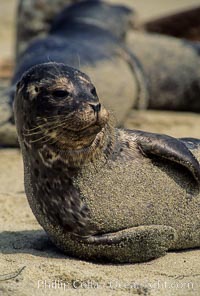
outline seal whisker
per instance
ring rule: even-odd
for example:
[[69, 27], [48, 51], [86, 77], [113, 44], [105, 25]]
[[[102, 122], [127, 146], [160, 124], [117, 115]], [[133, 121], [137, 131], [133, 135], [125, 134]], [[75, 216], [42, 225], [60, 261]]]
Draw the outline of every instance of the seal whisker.
[[42, 144], [49, 142], [51, 139], [52, 138], [47, 135], [47, 139], [45, 140], [40, 141], [42, 142]]
[[[55, 122], [47, 123], [39, 125], [36, 127], [32, 129], [26, 129], [24, 128], [25, 131], [29, 133], [23, 133], [24, 136], [29, 136], [41, 133], [42, 131], [43, 133], [42, 128], [47, 128], [49, 125], [49, 128], [52, 128], [52, 125], [54, 125], [58, 122], [56, 120]], [[39, 129], [41, 130], [38, 130]]]
[[[49, 126], [51, 129], [55, 127], [51, 125], [55, 125], [57, 123], [61, 123], [59, 124], [65, 123], [67, 119], [70, 116], [65, 116], [64, 115], [65, 119], [61, 121], [62, 120], [55, 120], [51, 122], [46, 122], [37, 126], [33, 128], [29, 129], [24, 128], [24, 130], [28, 132], [28, 134], [24, 133], [24, 136], [28, 136], [33, 135], [39, 133], [43, 132], [41, 131], [43, 130], [37, 131], [38, 129], [42, 129], [43, 127], [46, 128]], [[57, 116], [58, 118], [60, 117], [58, 116]], [[34, 131], [33, 132], [33, 133], [30, 132]], [[46, 118], [48, 118], [47, 116]]]
[[[39, 142], [41, 140], [47, 138], [45, 137], [49, 137], [44, 141], [41, 142], [44, 143], [45, 143], [51, 140], [52, 138], [50, 134], [49, 133], [50, 131], [55, 130], [59, 127], [61, 127], [65, 125], [67, 121], [66, 118], [65, 120], [61, 122], [57, 121], [56, 122], [52, 122], [51, 125], [54, 124], [53, 126], [52, 126], [48, 129], [46, 129], [46, 134], [38, 139], [32, 140], [29, 142], [32, 143]], [[28, 137], [34, 135], [38, 135], [44, 132], [42, 129], [39, 131], [27, 134], [24, 134], [25, 137]], [[62, 134], [62, 131], [56, 135], [58, 136]], [[40, 128], [45, 127], [41, 125]], [[57, 125], [55, 124], [58, 123]], [[56, 142], [58, 141], [57, 139]]]
[[50, 119], [58, 118], [62, 117], [60, 118], [68, 116], [66, 115], [59, 115], [61, 114], [57, 115], [59, 114], [52, 116], [41, 117], [37, 117], [36, 120], [40, 119], [38, 120], [46, 119]]
[[[29, 137], [34, 135], [38, 135], [44, 132], [44, 130], [42, 128], [46, 126], [40, 126], [41, 130], [31, 133], [32, 132], [25, 134], [27, 133], [23, 133], [23, 134], [25, 137]], [[49, 131], [53, 131], [52, 130], [57, 128], [58, 127], [63, 126], [61, 125], [55, 125], [48, 128], [50, 129], [45, 128], [47, 129], [45, 130], [47, 134]]]
[[61, 133], [62, 132], [60, 132], [55, 139], [54, 138], [52, 142], [49, 142], [49, 146], [50, 145], [56, 144], [59, 140], [58, 138]]
[[24, 127], [24, 130], [27, 132], [32, 132], [33, 130], [33, 132], [40, 128], [45, 127], [49, 125], [51, 125], [55, 123], [53, 122], [49, 123], [48, 121], [47, 123], [41, 124], [34, 127], [35, 128], [28, 129]]
[[54, 73], [49, 70], [46, 72], [54, 77], [53, 78], [57, 77], [56, 76], [56, 72], [58, 74], [58, 78], [60, 76], [61, 72], [59, 68], [57, 67], [56, 63], [53, 62], [51, 63], [53, 68], [55, 69], [55, 73]]
[[75, 113], [75, 111], [74, 111], [69, 114], [61, 114], [63, 115], [58, 114], [53, 116], [38, 117], [36, 118], [37, 122], [39, 120], [46, 120], [49, 119], [47, 120], [51, 119], [60, 118], [58, 119], [62, 118], [67, 119], [67, 118], [73, 116], [71, 115]]
[[31, 133], [26, 133], [28, 134], [24, 133], [22, 134], [26, 137], [27, 137], [35, 135], [38, 135], [42, 133], [44, 131], [40, 130], [39, 131]]
[[38, 138], [34, 140], [30, 140], [30, 143], [35, 143], [41, 141], [43, 139], [44, 139], [48, 137], [49, 139], [49, 135], [45, 135], [43, 136], [38, 139]]

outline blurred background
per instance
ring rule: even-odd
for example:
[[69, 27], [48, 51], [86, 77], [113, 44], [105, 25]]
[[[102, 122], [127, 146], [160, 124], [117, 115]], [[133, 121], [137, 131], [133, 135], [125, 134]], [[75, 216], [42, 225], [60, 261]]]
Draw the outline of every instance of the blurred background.
[[[176, 12], [176, 11], [193, 7], [200, 5], [200, 0], [169, 0], [167, 1], [153, 0], [108, 0], [105, 2], [114, 3], [122, 3], [128, 5], [134, 8], [137, 12], [141, 20], [149, 20], [155, 17], [162, 16], [169, 13]], [[18, 0], [0, 0], [0, 39], [1, 43], [0, 50], [0, 61], [2, 62], [3, 59], [13, 58], [15, 39], [15, 18]]]

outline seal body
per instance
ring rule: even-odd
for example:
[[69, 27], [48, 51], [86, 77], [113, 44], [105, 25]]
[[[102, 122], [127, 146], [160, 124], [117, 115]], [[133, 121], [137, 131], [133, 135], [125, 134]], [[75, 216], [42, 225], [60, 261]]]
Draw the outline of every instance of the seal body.
[[173, 37], [168, 37], [163, 35], [136, 32], [128, 34], [127, 42], [129, 47], [142, 65], [148, 82], [149, 98], [149, 102], [147, 108], [151, 109], [168, 110], [177, 110], [199, 112], [200, 110], [200, 102], [199, 98], [200, 90], [200, 61], [199, 57], [200, 49], [200, 43], [183, 40]]
[[[200, 176], [200, 140], [188, 139], [179, 140], [168, 136], [135, 131], [116, 129], [111, 126], [108, 112], [100, 103], [94, 87], [89, 78], [81, 72], [62, 64], [48, 63], [34, 67], [26, 73], [18, 84], [14, 105], [14, 109], [18, 134], [23, 155], [25, 176], [25, 189], [31, 207], [38, 221], [46, 231], [54, 243], [68, 254], [91, 260], [103, 260], [117, 262], [139, 262], [149, 260], [163, 255], [167, 250], [176, 249], [191, 248], [200, 246], [200, 196], [199, 192]], [[31, 116], [26, 116], [31, 111]]]
[[[82, 4], [83, 0], [44, 0], [42, 1], [38, 0], [34, 1], [30, 0], [20, 0], [18, 5], [17, 18], [17, 22], [16, 59], [16, 63], [20, 55], [29, 45], [30, 42], [35, 38], [42, 37], [48, 35], [50, 29], [52, 24], [55, 20], [56, 16], [62, 11], [62, 16], [64, 10], [72, 4], [73, 10], [79, 11], [80, 16], [80, 11], [85, 10], [86, 14], [85, 16], [88, 18], [88, 8], [85, 8], [85, 3]], [[123, 6], [115, 5], [115, 14], [111, 13], [109, 17], [109, 21], [114, 17], [118, 18], [118, 24], [116, 21], [116, 26], [114, 30], [118, 30], [120, 31], [123, 26], [122, 21], [128, 21], [130, 16], [124, 16], [116, 10], [126, 8]], [[93, 22], [96, 18], [98, 21], [99, 11], [99, 0], [92, 0], [91, 2], [87, 1], [91, 9], [90, 19], [92, 15]], [[135, 14], [132, 10], [132, 24], [136, 24]], [[96, 6], [95, 10], [91, 7]], [[26, 26], [23, 24], [26, 23]], [[130, 11], [130, 9], [126, 9]]]

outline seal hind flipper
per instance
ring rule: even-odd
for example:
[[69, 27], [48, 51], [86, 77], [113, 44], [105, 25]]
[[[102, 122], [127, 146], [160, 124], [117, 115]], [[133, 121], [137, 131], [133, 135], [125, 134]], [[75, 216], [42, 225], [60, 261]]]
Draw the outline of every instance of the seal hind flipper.
[[178, 163], [183, 166], [187, 168], [200, 186], [200, 165], [198, 161], [192, 153], [187, 147], [184, 142], [175, 138], [165, 135], [161, 134], [157, 134], [139, 131], [134, 131], [137, 138], [137, 142], [143, 153], [147, 155], [156, 155], [163, 158], [167, 159], [173, 162]]
[[75, 247], [73, 251], [76, 256], [80, 257], [79, 247], [82, 251], [81, 257], [92, 259], [103, 259], [107, 261], [128, 262], [134, 263], [139, 262], [147, 261], [164, 255], [166, 251], [170, 249], [177, 238], [177, 235], [175, 229], [169, 226], [161, 225], [147, 225], [143, 226], [132, 227], [125, 229], [110, 233], [99, 234], [84, 238], [85, 237], [74, 236], [72, 240], [77, 246], [77, 240], [78, 242], [79, 248]]

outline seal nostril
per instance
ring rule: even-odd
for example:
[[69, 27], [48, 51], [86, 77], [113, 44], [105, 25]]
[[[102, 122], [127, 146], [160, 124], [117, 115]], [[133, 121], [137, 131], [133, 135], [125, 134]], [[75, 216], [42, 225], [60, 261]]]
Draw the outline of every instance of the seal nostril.
[[101, 104], [99, 103], [97, 104], [88, 104], [91, 106], [95, 113], [98, 113], [101, 109]]

